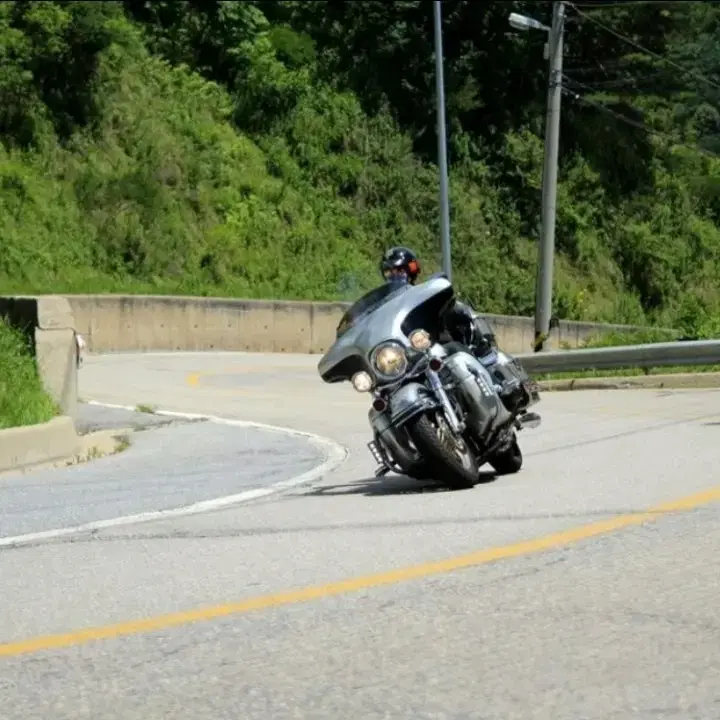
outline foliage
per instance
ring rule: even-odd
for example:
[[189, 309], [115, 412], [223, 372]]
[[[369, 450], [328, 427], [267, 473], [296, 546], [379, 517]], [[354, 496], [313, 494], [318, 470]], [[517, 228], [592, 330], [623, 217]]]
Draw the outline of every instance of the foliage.
[[590, 338], [581, 345], [585, 348], [594, 348], [613, 347], [657, 343], [672, 342], [678, 339], [677, 333], [673, 333], [659, 328], [648, 328], [642, 330], [627, 332], [618, 332], [604, 333]]
[[[312, 3], [286, 0], [255, 2], [128, 0], [121, 2], [0, 2], [0, 291], [181, 293], [312, 299], [348, 298], [376, 284], [378, 252], [390, 243], [406, 243], [420, 250], [428, 272], [440, 266], [432, 14], [421, 0]], [[676, 327], [687, 335], [706, 337], [720, 333], [720, 163], [714, 153], [719, 148], [720, 8], [712, 3], [600, 3], [569, 6], [565, 87], [556, 238], [555, 313], [563, 318]], [[461, 293], [485, 312], [532, 314], [542, 173], [546, 67], [542, 60], [543, 33], [512, 32], [506, 18], [513, 10], [549, 22], [550, 2], [443, 2], [446, 85], [451, 167], [451, 218], [455, 277]]]
[[58, 413], [56, 406], [44, 389], [36, 368], [35, 360], [30, 350], [26, 335], [7, 324], [4, 318], [0, 318], [0, 429], [43, 423], [48, 421]]

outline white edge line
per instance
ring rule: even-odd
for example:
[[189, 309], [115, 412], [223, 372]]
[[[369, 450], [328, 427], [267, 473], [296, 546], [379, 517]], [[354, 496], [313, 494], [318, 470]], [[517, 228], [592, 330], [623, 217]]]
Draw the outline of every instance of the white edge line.
[[[200, 419], [237, 427], [251, 427], [298, 437], [304, 437], [324, 453], [325, 459], [321, 464], [312, 469], [294, 477], [268, 486], [199, 502], [171, 509], [147, 512], [90, 522], [71, 527], [0, 538], [0, 548], [15, 547], [128, 525], [132, 525], [203, 513], [247, 502], [315, 481], [340, 466], [348, 456], [348, 449], [327, 438], [314, 434], [293, 429], [261, 423], [202, 414], [159, 410], [155, 410], [153, 414], [186, 419]], [[90, 400], [85, 404], [114, 409], [137, 411], [135, 407], [103, 403]]]

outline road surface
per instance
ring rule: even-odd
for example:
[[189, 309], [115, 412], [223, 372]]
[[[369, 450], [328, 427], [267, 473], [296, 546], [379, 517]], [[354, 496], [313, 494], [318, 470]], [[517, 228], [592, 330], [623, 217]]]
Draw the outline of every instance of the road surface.
[[81, 465], [0, 477], [0, 548], [11, 539], [87, 524], [104, 523], [119, 518], [166, 511], [259, 490], [308, 472], [322, 461], [322, 453], [305, 439], [251, 427], [236, 427], [88, 405], [81, 405], [77, 426], [80, 433], [96, 430], [134, 428], [143, 432], [130, 432], [132, 445], [123, 452]]
[[469, 491], [437, 492], [398, 479], [374, 480], [367, 450], [366, 400], [345, 386], [322, 387], [314, 372], [316, 357], [197, 353], [182, 355], [120, 355], [90, 358], [81, 373], [81, 395], [99, 401], [248, 419], [322, 434], [348, 448], [350, 456], [340, 468], [312, 484], [214, 512], [113, 528], [75, 539], [63, 538], [0, 552], [3, 597], [0, 615], [0, 692], [4, 718], [156, 720], [161, 719], [408, 718], [544, 718], [555, 720], [586, 718], [720, 718], [720, 612], [716, 598], [720, 585], [719, 391], [586, 391], [545, 395], [540, 406], [545, 425], [521, 437], [527, 465], [517, 476], [486, 481]]

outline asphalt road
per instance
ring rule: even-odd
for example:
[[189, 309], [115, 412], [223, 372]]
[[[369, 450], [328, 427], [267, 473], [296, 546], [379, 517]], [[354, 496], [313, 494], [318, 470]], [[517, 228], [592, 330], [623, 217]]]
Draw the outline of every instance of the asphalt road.
[[85, 405], [80, 407], [77, 426], [81, 433], [97, 430], [133, 428], [130, 447], [124, 452], [79, 465], [0, 477], [0, 544], [10, 538], [147, 513], [168, 511], [221, 497], [232, 496], [278, 483], [307, 472], [322, 462], [322, 453], [305, 439], [249, 427], [235, 427], [203, 421], [174, 420], [159, 415]]
[[[317, 358], [228, 354], [90, 357], [81, 374], [81, 395], [109, 403], [157, 405], [169, 409], [260, 421], [323, 434], [347, 446], [351, 455], [339, 469], [311, 485], [212, 513], [110, 529], [70, 541], [66, 538], [0, 552], [0, 695], [3, 720], [109, 718], [121, 720], [319, 718], [545, 718], [556, 720], [587, 718], [720, 718], [720, 553], [718, 453], [720, 426], [719, 391], [588, 391], [545, 395], [540, 407], [545, 425], [521, 437], [527, 464], [518, 475], [486, 482], [463, 492], [437, 492], [395, 479], [375, 482], [367, 450], [366, 401], [346, 387], [322, 387], [313, 371]], [[186, 456], [162, 455], [168, 467], [184, 465]]]

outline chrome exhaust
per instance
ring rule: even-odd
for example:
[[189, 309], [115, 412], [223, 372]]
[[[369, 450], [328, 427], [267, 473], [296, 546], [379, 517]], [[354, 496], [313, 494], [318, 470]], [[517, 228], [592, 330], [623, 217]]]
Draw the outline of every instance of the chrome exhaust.
[[517, 417], [516, 422], [518, 429], [534, 429], [540, 426], [541, 422], [541, 416], [536, 413], [531, 412], [527, 412]]

